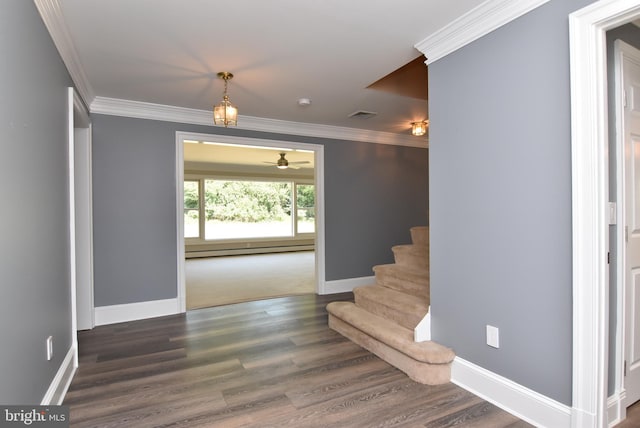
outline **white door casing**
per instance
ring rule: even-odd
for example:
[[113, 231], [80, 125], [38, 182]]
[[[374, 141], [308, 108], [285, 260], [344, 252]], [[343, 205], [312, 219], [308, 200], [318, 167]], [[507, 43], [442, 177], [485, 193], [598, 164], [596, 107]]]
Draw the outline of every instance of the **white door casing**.
[[186, 312], [185, 250], [183, 213], [184, 207], [184, 140], [213, 141], [220, 143], [309, 150], [314, 152], [314, 182], [316, 197], [315, 271], [316, 289], [316, 294], [326, 294], [325, 275], [324, 209], [324, 145], [263, 139], [247, 137], [240, 137], [177, 131], [175, 143], [176, 152], [176, 206], [177, 278], [177, 313]]
[[91, 127], [88, 116], [81, 107], [75, 106], [74, 139], [74, 180], [76, 201], [75, 205], [76, 275], [76, 296], [77, 330], [83, 330], [91, 329], [95, 326], [94, 315], [93, 269], [92, 198], [91, 162]]
[[640, 15], [640, 0], [599, 0], [569, 15], [570, 43], [572, 180], [573, 270], [573, 371], [572, 412], [572, 428], [604, 427], [609, 425], [607, 410], [608, 300], [608, 275], [607, 262], [609, 217], [607, 152], [608, 138], [606, 83], [606, 31], [633, 20]]
[[616, 118], [618, 134], [617, 148], [620, 154], [617, 158], [619, 163], [618, 167], [622, 180], [618, 181], [619, 202], [622, 213], [621, 229], [618, 234], [620, 243], [618, 248], [621, 252], [618, 258], [621, 265], [619, 282], [624, 286], [619, 287], [619, 292], [622, 296], [618, 319], [623, 324], [624, 349], [623, 353], [625, 362], [623, 384], [625, 406], [631, 405], [640, 399], [640, 51], [618, 40], [615, 45], [616, 71]]

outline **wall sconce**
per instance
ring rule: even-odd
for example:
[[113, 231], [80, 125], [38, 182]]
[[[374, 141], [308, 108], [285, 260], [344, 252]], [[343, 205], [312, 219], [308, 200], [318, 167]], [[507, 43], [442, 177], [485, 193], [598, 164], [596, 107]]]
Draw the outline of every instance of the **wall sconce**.
[[429, 120], [425, 120], [423, 121], [411, 122], [412, 129], [411, 131], [413, 136], [420, 136], [425, 135], [429, 124]]

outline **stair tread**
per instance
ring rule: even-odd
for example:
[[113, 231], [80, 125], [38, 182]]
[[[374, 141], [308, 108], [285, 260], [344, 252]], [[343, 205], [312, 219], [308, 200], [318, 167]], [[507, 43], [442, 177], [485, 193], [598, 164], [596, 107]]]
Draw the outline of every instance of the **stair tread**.
[[429, 270], [421, 266], [401, 265], [393, 263], [391, 264], [383, 264], [374, 266], [373, 269], [374, 272], [384, 270], [389, 270], [402, 273], [415, 278], [420, 279], [429, 280]]
[[396, 245], [392, 246], [392, 250], [395, 251], [406, 251], [420, 253], [427, 253], [429, 252], [428, 247], [414, 244], [399, 244], [401, 245]]
[[404, 244], [402, 245], [398, 245], [391, 247], [394, 255], [395, 263], [400, 265], [421, 267], [423, 269], [429, 269], [429, 250], [428, 246], [421, 246], [413, 244]]
[[332, 302], [327, 305], [327, 312], [340, 319], [377, 340], [393, 348], [418, 361], [433, 364], [447, 364], [451, 362], [455, 355], [451, 349], [432, 341], [418, 342], [413, 341], [413, 331], [367, 311], [350, 302]]

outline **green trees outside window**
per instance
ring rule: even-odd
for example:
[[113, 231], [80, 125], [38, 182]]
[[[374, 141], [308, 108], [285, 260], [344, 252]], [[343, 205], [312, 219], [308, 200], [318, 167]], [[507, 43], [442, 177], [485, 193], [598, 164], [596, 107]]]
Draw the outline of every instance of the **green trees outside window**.
[[[310, 184], [297, 184], [286, 182], [249, 181], [233, 180], [201, 179], [203, 180], [185, 180], [184, 192], [185, 228], [185, 238], [199, 238], [202, 230], [205, 240], [279, 237], [294, 236], [293, 224], [296, 220], [298, 233], [314, 233], [315, 201], [314, 186]], [[297, 211], [292, 213], [292, 207], [297, 203]], [[203, 188], [203, 195], [198, 191]], [[294, 187], [296, 192], [294, 197]]]
[[184, 238], [200, 238], [199, 219], [199, 207], [200, 203], [199, 192], [199, 181], [184, 181]]
[[314, 185], [306, 184], [299, 184], [296, 186], [297, 222], [297, 229], [298, 233], [315, 233], [315, 189]]

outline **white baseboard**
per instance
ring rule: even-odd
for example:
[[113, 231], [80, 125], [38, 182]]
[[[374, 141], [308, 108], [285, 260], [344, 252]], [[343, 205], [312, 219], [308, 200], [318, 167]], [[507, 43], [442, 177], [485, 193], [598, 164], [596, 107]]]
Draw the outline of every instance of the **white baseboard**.
[[151, 301], [140, 302], [125, 304], [95, 307], [95, 325], [97, 326], [144, 319], [175, 314], [180, 313], [178, 299], [170, 299]]
[[61, 405], [77, 368], [74, 363], [75, 357], [77, 351], [75, 347], [71, 347], [68, 351], [41, 402], [41, 405]]
[[626, 418], [626, 410], [625, 405], [626, 391], [621, 391], [623, 392], [616, 393], [609, 397], [607, 401], [607, 406], [608, 426], [612, 427], [616, 425]]
[[325, 283], [321, 285], [321, 288], [318, 293], [322, 295], [339, 293], [346, 292], [351, 292], [355, 287], [375, 284], [375, 276], [368, 276], [370, 277], [365, 277], [342, 279], [341, 280], [325, 281]]
[[556, 401], [485, 369], [456, 356], [452, 364], [452, 382], [499, 407], [527, 422], [539, 427], [560, 428], [571, 428], [571, 408]]

